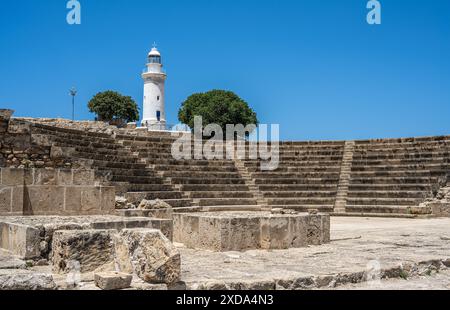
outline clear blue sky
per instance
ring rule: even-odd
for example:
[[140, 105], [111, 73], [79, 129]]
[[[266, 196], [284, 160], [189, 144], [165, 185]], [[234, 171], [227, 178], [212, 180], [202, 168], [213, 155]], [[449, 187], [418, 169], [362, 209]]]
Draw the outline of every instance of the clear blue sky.
[[169, 123], [176, 123], [178, 107], [189, 94], [217, 88], [235, 91], [255, 109], [262, 123], [280, 123], [281, 138], [290, 140], [319, 139], [347, 139], [450, 134], [450, 0], [382, 0], [382, 26], [369, 26], [366, 22], [366, 0], [298, 0], [294, 1], [274, 0], [178, 0], [80, 0], [82, 7], [82, 25], [70, 27], [66, 22], [66, 0], [0, 0], [0, 107], [16, 109], [16, 116], [71, 118], [71, 101], [67, 91], [74, 85], [79, 89], [76, 111], [78, 119], [93, 119], [86, 106], [89, 99], [99, 91], [111, 89], [131, 96], [142, 106], [143, 83], [140, 76], [153, 41], [157, 41], [168, 74], [166, 106]]

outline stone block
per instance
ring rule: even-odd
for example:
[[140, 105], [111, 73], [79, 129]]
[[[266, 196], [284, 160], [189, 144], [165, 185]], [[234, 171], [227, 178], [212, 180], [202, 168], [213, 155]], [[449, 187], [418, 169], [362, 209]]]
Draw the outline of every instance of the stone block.
[[100, 207], [102, 213], [105, 214], [113, 214], [115, 211], [115, 197], [116, 193], [115, 188], [114, 186], [101, 186], [100, 188], [101, 192], [101, 196]]
[[159, 230], [153, 229], [126, 229], [115, 235], [115, 242], [116, 264], [121, 272], [130, 273], [134, 273], [143, 280], [150, 283], [164, 283], [169, 284], [179, 282], [181, 273], [181, 261], [179, 252], [165, 236]]
[[76, 150], [72, 147], [64, 147], [56, 146], [52, 145], [50, 151], [50, 158], [55, 159], [68, 158], [72, 158]]
[[129, 288], [131, 285], [132, 279], [132, 275], [130, 274], [114, 272], [105, 272], [101, 273], [96, 273], [94, 276], [95, 285], [103, 290], [117, 290]]
[[58, 181], [58, 171], [54, 169], [34, 169], [34, 180], [33, 184], [36, 185], [57, 185]]
[[79, 214], [77, 215], [86, 214], [100, 214], [101, 208], [101, 191], [99, 187], [86, 187], [70, 186], [66, 188], [66, 196], [65, 211], [69, 214]]
[[26, 122], [22, 121], [18, 121], [18, 120], [13, 119], [9, 121], [8, 129], [8, 133], [13, 134], [29, 134], [31, 131], [31, 123]]
[[73, 179], [72, 170], [70, 169], [60, 169], [58, 170], [57, 171], [57, 184], [61, 186], [69, 186], [73, 185]]
[[85, 186], [94, 185], [95, 175], [95, 174], [94, 170], [88, 169], [75, 169], [77, 170], [73, 170], [73, 184], [76, 185]]
[[23, 208], [27, 215], [53, 215], [64, 214], [65, 192], [65, 188], [58, 186], [50, 186], [29, 186], [25, 188]]
[[[51, 260], [53, 265], [53, 271], [56, 273], [67, 273], [77, 271], [82, 273], [95, 271], [104, 266], [110, 264], [114, 261], [114, 248], [111, 236], [112, 232], [108, 230], [63, 230], [56, 231], [53, 235]], [[73, 266], [79, 266], [79, 270], [72, 270]]]
[[7, 186], [24, 185], [24, 169], [12, 168], [2, 168], [1, 171], [1, 184]]
[[0, 186], [0, 214], [8, 214], [13, 211], [12, 210], [12, 187], [10, 187]]
[[30, 226], [15, 223], [1, 222], [0, 225], [0, 247], [7, 250], [23, 259], [29, 259], [38, 258], [40, 255], [40, 245], [41, 239], [39, 230]]

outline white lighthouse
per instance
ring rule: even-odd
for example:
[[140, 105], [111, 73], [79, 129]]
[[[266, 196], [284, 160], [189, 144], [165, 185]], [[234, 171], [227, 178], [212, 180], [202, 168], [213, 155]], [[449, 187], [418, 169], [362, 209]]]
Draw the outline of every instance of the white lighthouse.
[[166, 75], [162, 69], [161, 55], [154, 44], [154, 46], [148, 55], [147, 67], [144, 71], [142, 75], [144, 82], [143, 116], [143, 119], [141, 125], [148, 128], [150, 130], [166, 130], [165, 101], [164, 94]]

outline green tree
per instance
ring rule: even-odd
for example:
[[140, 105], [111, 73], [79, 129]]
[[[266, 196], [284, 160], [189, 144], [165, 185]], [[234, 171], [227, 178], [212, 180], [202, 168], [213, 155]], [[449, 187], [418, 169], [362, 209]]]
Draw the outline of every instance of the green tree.
[[241, 124], [245, 126], [253, 124], [258, 125], [258, 121], [256, 113], [251, 109], [247, 103], [234, 93], [230, 91], [218, 90], [212, 90], [205, 93], [197, 93], [190, 96], [183, 102], [178, 114], [178, 117], [181, 122], [192, 128], [194, 127], [194, 116], [201, 116], [203, 119], [203, 126], [214, 123], [220, 125], [225, 134], [226, 124]]
[[104, 121], [112, 123], [129, 122], [137, 121], [139, 118], [139, 109], [136, 103], [131, 97], [122, 95], [117, 92], [113, 91], [105, 91], [97, 94], [89, 101], [88, 106], [89, 110], [93, 113], [97, 113], [97, 119], [100, 121]]

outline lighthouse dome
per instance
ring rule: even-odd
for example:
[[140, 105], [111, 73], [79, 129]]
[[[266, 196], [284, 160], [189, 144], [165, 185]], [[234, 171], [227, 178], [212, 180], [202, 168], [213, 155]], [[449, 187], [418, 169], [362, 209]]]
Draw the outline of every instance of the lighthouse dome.
[[149, 57], [152, 56], [161, 56], [160, 52], [158, 51], [156, 47], [153, 47], [149, 53], [148, 55]]

